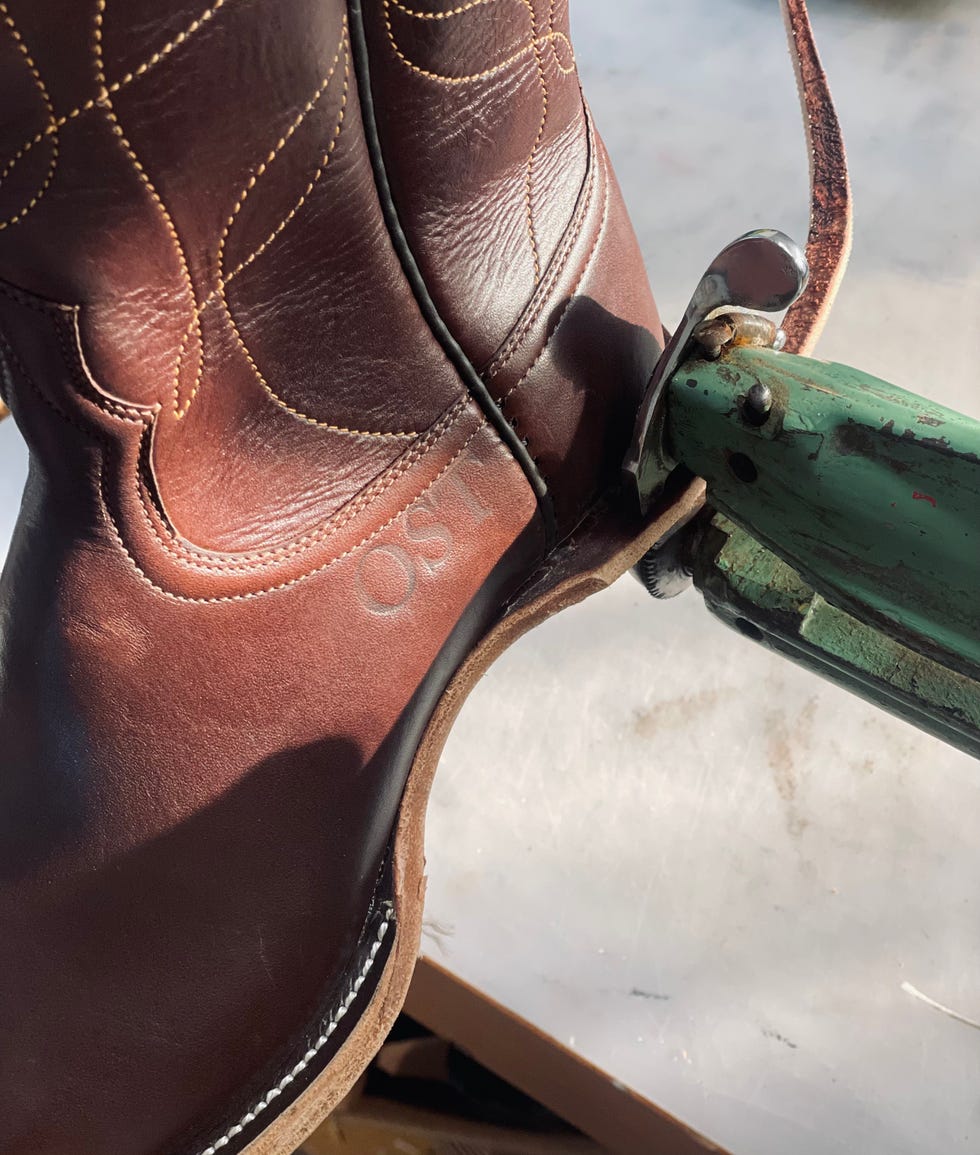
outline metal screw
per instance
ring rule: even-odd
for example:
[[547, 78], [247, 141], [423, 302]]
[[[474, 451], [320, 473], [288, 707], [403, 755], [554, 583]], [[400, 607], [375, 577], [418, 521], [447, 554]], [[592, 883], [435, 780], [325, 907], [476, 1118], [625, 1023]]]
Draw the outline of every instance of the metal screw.
[[756, 427], [762, 426], [767, 421], [771, 411], [773, 400], [770, 388], [765, 384], [757, 382], [750, 387], [744, 398], [741, 410], [742, 417], [745, 422]]

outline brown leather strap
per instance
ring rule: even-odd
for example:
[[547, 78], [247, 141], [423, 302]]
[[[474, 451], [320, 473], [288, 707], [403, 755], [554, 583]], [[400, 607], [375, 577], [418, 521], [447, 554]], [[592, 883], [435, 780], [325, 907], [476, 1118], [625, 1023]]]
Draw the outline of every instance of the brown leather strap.
[[806, 255], [811, 269], [807, 290], [786, 314], [782, 326], [786, 336], [785, 348], [790, 352], [806, 354], [811, 352], [822, 330], [844, 273], [850, 253], [852, 234], [852, 210], [850, 186], [841, 130], [828, 85], [816, 48], [805, 0], [781, 0], [796, 73], [810, 162], [811, 212]]

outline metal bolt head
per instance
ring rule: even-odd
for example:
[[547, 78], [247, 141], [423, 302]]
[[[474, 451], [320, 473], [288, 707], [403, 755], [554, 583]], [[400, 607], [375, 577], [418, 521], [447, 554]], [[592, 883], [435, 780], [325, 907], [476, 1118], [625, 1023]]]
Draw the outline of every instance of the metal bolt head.
[[773, 399], [770, 388], [763, 383], [757, 382], [750, 387], [742, 403], [741, 414], [744, 421], [748, 424], [758, 427], [764, 424], [768, 419], [772, 409]]

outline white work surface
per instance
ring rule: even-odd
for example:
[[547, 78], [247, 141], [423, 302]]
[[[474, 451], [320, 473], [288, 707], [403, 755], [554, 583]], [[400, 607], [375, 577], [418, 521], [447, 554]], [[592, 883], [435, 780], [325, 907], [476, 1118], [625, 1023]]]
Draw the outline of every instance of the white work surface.
[[[980, 765], [767, 653], [713, 621], [695, 593], [657, 604], [629, 578], [531, 633], [498, 662], [467, 703], [446, 749], [429, 810], [426, 953], [455, 974], [736, 1155], [952, 1155], [980, 1150], [980, 1032], [909, 994], [905, 983], [972, 1020], [980, 1017]], [[974, 414], [980, 413], [980, 4], [813, 0], [813, 17], [848, 142], [857, 208], [852, 266], [819, 351]], [[720, 247], [748, 228], [771, 225], [806, 239], [806, 161], [792, 75], [776, 0], [573, 0], [573, 27], [585, 87], [623, 183], [666, 323], [675, 324], [702, 269]], [[24, 453], [9, 422], [0, 429], [0, 549], [6, 540], [22, 484]]]

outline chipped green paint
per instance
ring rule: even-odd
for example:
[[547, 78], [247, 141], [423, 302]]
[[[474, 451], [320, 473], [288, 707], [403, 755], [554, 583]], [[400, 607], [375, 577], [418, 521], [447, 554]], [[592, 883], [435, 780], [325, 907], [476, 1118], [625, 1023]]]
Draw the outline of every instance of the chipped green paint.
[[713, 526], [728, 534], [728, 540], [717, 556], [714, 564], [735, 592], [762, 611], [803, 615], [813, 595], [813, 590], [787, 565], [783, 563], [748, 534], [737, 530], [736, 526], [718, 513], [713, 520]]
[[715, 514], [698, 550], [693, 574], [709, 608], [722, 620], [770, 648], [972, 754], [980, 757], [980, 682], [906, 646], [887, 633], [834, 606], [806, 584], [790, 566], [721, 514]]
[[[877, 626], [903, 646], [973, 678], [980, 676], [980, 422], [847, 367], [762, 349], [744, 348], [731, 351], [716, 362], [693, 361], [681, 366], [670, 385], [665, 418], [665, 442], [672, 458], [707, 480], [709, 501], [790, 565], [800, 581], [858, 621]], [[741, 401], [755, 382], [768, 386], [775, 400], [767, 420], [759, 427], [741, 419]], [[781, 582], [778, 588], [745, 595], [758, 604], [789, 595]], [[749, 571], [734, 575], [742, 563], [733, 561], [732, 580], [749, 581]]]

